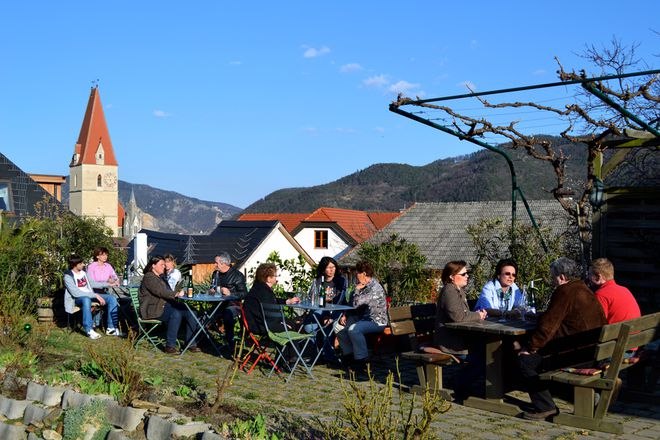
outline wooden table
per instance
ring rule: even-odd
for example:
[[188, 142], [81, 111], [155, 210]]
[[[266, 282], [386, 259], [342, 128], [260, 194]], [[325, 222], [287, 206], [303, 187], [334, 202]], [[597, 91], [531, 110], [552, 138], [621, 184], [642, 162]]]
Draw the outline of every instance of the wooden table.
[[505, 322], [498, 322], [499, 318], [495, 317], [476, 322], [466, 322], [444, 323], [447, 328], [463, 331], [478, 337], [472, 339], [484, 340], [486, 378], [484, 398], [471, 396], [464, 401], [464, 405], [508, 415], [516, 416], [522, 412], [518, 406], [504, 402], [503, 357], [503, 341], [505, 337], [523, 336], [536, 328], [536, 321], [523, 321], [519, 319], [510, 319]]

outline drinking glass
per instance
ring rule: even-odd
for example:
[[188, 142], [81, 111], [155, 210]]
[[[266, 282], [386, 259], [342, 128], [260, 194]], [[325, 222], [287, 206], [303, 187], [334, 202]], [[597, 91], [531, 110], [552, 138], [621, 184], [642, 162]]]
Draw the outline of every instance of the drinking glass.
[[499, 310], [501, 314], [501, 316], [498, 322], [506, 322], [506, 319], [505, 314], [508, 309], [508, 300], [505, 294], [502, 289], [498, 289], [499, 301]]

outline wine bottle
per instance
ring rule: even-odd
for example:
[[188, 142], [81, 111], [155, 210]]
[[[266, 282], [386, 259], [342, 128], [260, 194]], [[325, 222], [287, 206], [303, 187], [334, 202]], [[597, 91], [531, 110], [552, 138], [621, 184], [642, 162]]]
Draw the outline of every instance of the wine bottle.
[[324, 285], [324, 277], [322, 274], [319, 286], [319, 297], [318, 295], [319, 301], [319, 307], [324, 308], [326, 303], [326, 289]]
[[191, 273], [188, 279], [187, 290], [187, 294], [188, 298], [192, 298], [193, 297], [194, 289], [192, 275]]

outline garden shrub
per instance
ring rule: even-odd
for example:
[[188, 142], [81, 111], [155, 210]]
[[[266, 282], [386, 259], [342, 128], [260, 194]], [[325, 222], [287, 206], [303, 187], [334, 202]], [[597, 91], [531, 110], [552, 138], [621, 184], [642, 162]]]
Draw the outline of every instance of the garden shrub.
[[427, 391], [419, 403], [417, 394], [407, 394], [398, 387], [398, 394], [395, 403], [394, 388], [394, 374], [390, 371], [383, 386], [376, 383], [370, 374], [368, 384], [362, 384], [355, 381], [353, 376], [348, 382], [341, 380], [344, 410], [336, 412], [334, 420], [330, 422], [319, 422], [325, 439], [360, 440], [372, 439], [393, 440], [432, 439], [436, 436], [428, 430], [436, 415], [448, 411], [451, 405], [435, 393]]
[[110, 384], [116, 384], [111, 386], [111, 391], [117, 394], [119, 403], [123, 405], [127, 405], [137, 397], [143, 389], [142, 372], [143, 366], [139, 363], [135, 354], [135, 350], [130, 341], [114, 338], [114, 340], [108, 342], [102, 347], [92, 344], [87, 347], [87, 352], [93, 364], [88, 364], [87, 369], [93, 372], [102, 371], [103, 379]]
[[[94, 400], [88, 404], [68, 409], [65, 411], [64, 416], [63, 440], [78, 440], [83, 438], [93, 440], [104, 440], [112, 428], [107, 418], [106, 409], [107, 402], [99, 400]], [[93, 435], [89, 438], [90, 431], [94, 431]]]

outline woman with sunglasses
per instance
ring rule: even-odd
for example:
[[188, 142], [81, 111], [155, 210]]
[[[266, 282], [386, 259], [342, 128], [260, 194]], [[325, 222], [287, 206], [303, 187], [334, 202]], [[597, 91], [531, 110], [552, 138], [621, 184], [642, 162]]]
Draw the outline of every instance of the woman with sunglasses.
[[[517, 275], [517, 264], [512, 259], [502, 259], [496, 265], [493, 278], [484, 285], [480, 295], [475, 306], [475, 310], [480, 310], [485, 309], [490, 316], [499, 316], [502, 310], [510, 311], [516, 307], [520, 306], [523, 300], [521, 291], [518, 287], [515, 282]], [[502, 304], [503, 300], [505, 304]]]
[[470, 311], [467, 301], [465, 289], [468, 283], [467, 263], [463, 261], [450, 261], [445, 265], [441, 277], [443, 284], [443, 288], [438, 296], [437, 305], [434, 340], [435, 346], [446, 353], [450, 353], [461, 359], [466, 359], [468, 352], [468, 343], [458, 333], [446, 328], [444, 324], [448, 322], [462, 322], [477, 321], [485, 319], [487, 315], [486, 310]]
[[[466, 365], [461, 368], [456, 377], [454, 385], [454, 400], [461, 403], [470, 393], [471, 386], [482, 372], [484, 361], [479, 358], [479, 350], [469, 349], [471, 343], [459, 333], [446, 328], [444, 324], [448, 322], [464, 322], [485, 320], [487, 314], [486, 310], [470, 311], [467, 301], [465, 289], [468, 283], [467, 263], [463, 261], [450, 261], [444, 268], [441, 277], [444, 285], [437, 299], [437, 308], [435, 326], [434, 343], [442, 352], [451, 354], [463, 361], [468, 361]], [[426, 352], [433, 352], [427, 349]]]

